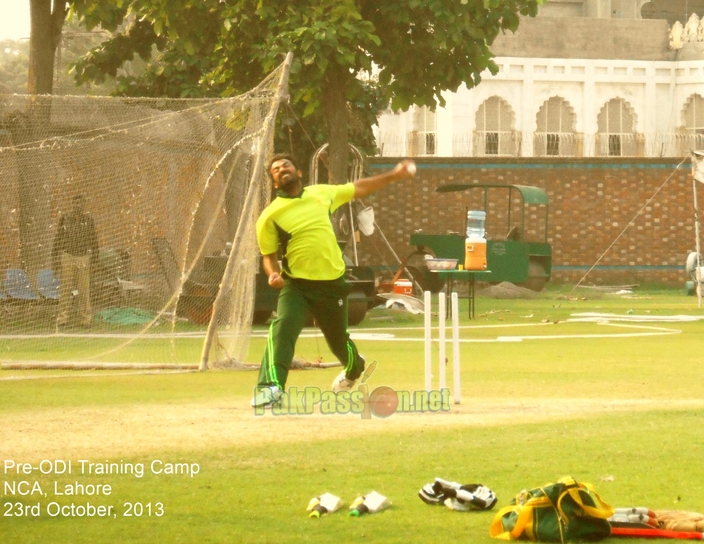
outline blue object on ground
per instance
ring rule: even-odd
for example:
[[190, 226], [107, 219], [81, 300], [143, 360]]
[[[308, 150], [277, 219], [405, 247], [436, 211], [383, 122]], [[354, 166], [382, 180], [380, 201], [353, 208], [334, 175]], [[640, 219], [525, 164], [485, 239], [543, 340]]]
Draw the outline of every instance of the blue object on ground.
[[44, 298], [52, 300], [59, 300], [59, 280], [55, 275], [53, 270], [49, 269], [42, 269], [38, 271], [37, 284], [37, 289]]
[[21, 269], [7, 269], [3, 283], [4, 289], [8, 296], [13, 299], [26, 300], [38, 300], [39, 296], [34, 291], [31, 286], [29, 279], [25, 271]]

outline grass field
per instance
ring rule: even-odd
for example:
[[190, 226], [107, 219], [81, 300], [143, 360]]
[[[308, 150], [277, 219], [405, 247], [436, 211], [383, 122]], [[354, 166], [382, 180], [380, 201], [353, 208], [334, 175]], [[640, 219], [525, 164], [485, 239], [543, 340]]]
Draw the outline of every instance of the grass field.
[[[422, 503], [417, 491], [437, 476], [465, 483], [484, 483], [496, 492], [502, 507], [523, 489], [546, 484], [568, 474], [593, 485], [608, 504], [704, 512], [704, 463], [703, 322], [597, 323], [571, 322], [577, 312], [607, 312], [623, 317], [704, 316], [695, 298], [667, 290], [637, 290], [630, 296], [552, 289], [533, 300], [477, 299], [477, 320], [461, 320], [462, 403], [437, 413], [395, 413], [387, 418], [362, 419], [359, 413], [255, 416], [249, 404], [255, 371], [144, 374], [121, 371], [0, 371], [1, 542], [451, 542], [486, 543], [493, 512], [460, 513]], [[422, 317], [393, 310], [373, 310], [354, 332], [362, 354], [380, 363], [368, 381], [370, 391], [385, 385], [401, 392], [423, 389]], [[329, 490], [347, 503], [373, 489], [391, 498], [390, 510], [356, 519], [347, 517], [346, 509], [314, 521], [304, 511], [311, 498]], [[339, 368], [291, 372], [289, 388], [317, 387], [326, 391]], [[331, 360], [323, 339], [311, 331], [299, 340], [297, 351], [302, 358]], [[265, 329], [256, 329], [249, 358], [257, 362], [263, 348]], [[77, 516], [86, 504], [111, 509], [108, 516]], [[21, 358], [40, 359], [47, 356], [28, 350]], [[70, 461], [72, 472], [63, 471]]]

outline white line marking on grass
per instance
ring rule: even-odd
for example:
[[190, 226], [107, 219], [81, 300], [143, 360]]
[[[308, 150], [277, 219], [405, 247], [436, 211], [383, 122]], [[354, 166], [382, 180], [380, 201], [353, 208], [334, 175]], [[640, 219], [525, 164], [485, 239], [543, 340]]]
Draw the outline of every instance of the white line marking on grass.
[[567, 322], [593, 322], [614, 321], [637, 322], [694, 322], [704, 319], [704, 316], [680, 315], [663, 316], [643, 315], [620, 315], [609, 313], [584, 312], [572, 314], [573, 317], [564, 320]]
[[40, 334], [13, 334], [0, 335], [0, 339], [7, 340], [42, 340], [58, 338], [82, 338], [95, 339], [99, 338], [116, 339], [155, 339], [162, 340], [172, 338], [176, 339], [205, 338], [205, 332], [166, 333], [93, 333], [68, 333], [48, 334], [44, 335]]
[[[539, 323], [528, 323], [506, 324], [476, 325], [466, 325], [458, 327], [461, 329], [473, 330], [501, 328], [535, 327], [538, 326], [549, 326], [555, 323], [545, 323], [541, 322]], [[413, 327], [395, 327], [373, 328], [361, 328], [351, 329], [355, 332], [366, 332], [389, 331], [395, 331], [424, 330], [424, 326], [415, 326]], [[433, 329], [439, 329], [436, 325]]]
[[83, 373], [74, 373], [62, 375], [56, 375], [46, 376], [42, 375], [22, 376], [13, 376], [0, 378], [0, 381], [16, 381], [25, 380], [48, 379], [78, 378], [97, 377], [103, 378], [118, 376], [151, 375], [178, 374], [199, 372], [199, 370], [177, 370], [155, 371], [114, 372], [114, 373], [87, 374]]
[[[421, 326], [407, 327], [397, 327], [369, 328], [354, 328], [350, 329], [350, 334], [357, 339], [383, 339], [386, 337], [392, 338], [395, 336], [389, 331], [421, 331], [425, 328]], [[553, 323], [524, 323], [520, 324], [473, 325], [460, 326], [460, 330], [476, 330], [500, 328], [527, 327], [544, 326], [553, 325]], [[322, 333], [318, 330], [305, 328], [299, 337], [302, 338], [309, 338], [320, 337]], [[255, 338], [266, 338], [268, 335], [268, 331], [264, 330], [253, 331], [250, 337]], [[437, 326], [431, 328], [438, 330]], [[223, 338], [223, 333], [219, 335]]]
[[626, 328], [634, 328], [638, 329], [658, 331], [674, 333], [681, 333], [682, 331], [678, 329], [671, 329], [663, 327], [650, 326], [646, 325], [638, 325], [622, 324], [606, 322], [597, 322], [598, 325], [615, 327]]
[[[576, 339], [587, 339], [591, 338], [600, 339], [662, 336], [683, 333], [678, 329], [674, 329], [644, 325], [628, 324], [618, 324], [606, 322], [594, 322], [598, 325], [642, 330], [647, 332], [618, 333], [608, 334], [582, 334], [528, 335], [505, 335], [494, 338], [479, 339], [463, 338], [459, 340], [462, 343], [482, 343], [505, 342], [520, 342], [526, 340], [553, 340]], [[378, 340], [387, 341], [412, 342], [422, 342], [425, 338], [415, 337], [402, 337], [398, 336], [388, 337], [377, 337], [371, 335], [365, 340], [372, 341]], [[356, 340], [354, 333], [350, 336]], [[437, 337], [432, 339], [436, 341]]]
[[350, 335], [351, 338], [355, 340], [393, 340], [395, 337], [395, 335], [388, 333], [369, 333], [361, 332], [363, 333], [352, 332]]

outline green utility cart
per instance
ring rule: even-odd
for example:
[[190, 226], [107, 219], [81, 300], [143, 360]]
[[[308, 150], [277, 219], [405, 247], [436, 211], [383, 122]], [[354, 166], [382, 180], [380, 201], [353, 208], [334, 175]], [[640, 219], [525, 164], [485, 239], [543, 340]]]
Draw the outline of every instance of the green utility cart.
[[[552, 249], [547, 240], [548, 226], [548, 196], [542, 189], [533, 186], [493, 184], [447, 184], [436, 188], [437, 193], [467, 192], [467, 201], [473, 203], [472, 207], [464, 205], [464, 218], [468, 209], [483, 209], [475, 203], [483, 203], [483, 208], [487, 215], [487, 267], [490, 272], [481, 279], [491, 283], [509, 282], [537, 291], [541, 291], [551, 275], [552, 259]], [[460, 230], [458, 224], [457, 231], [446, 234], [435, 234], [419, 231], [411, 235], [409, 244], [416, 247], [416, 254], [433, 254], [438, 258], [456, 258], [460, 264], [464, 262], [465, 224]], [[411, 268], [411, 272], [421, 286], [435, 292], [442, 288], [435, 277], [421, 264]], [[477, 195], [468, 193], [476, 191], [484, 194]]]

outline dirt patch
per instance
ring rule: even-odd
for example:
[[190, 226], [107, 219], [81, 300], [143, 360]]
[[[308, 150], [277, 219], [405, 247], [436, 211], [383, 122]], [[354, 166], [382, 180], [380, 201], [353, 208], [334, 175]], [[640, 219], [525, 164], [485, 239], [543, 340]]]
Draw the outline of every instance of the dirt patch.
[[4, 414], [0, 457], [26, 462], [48, 459], [79, 458], [110, 458], [146, 455], [155, 452], [191, 450], [195, 451], [226, 447], [235, 449], [264, 444], [310, 442], [319, 439], [347, 438], [375, 433], [401, 432], [430, 429], [501, 425], [512, 425], [518, 422], [579, 419], [599, 413], [692, 408], [704, 408], [704, 400], [608, 400], [570, 399], [526, 399], [520, 400], [490, 399], [479, 405], [473, 404], [453, 405], [450, 412], [431, 414], [394, 414], [386, 419], [362, 419], [357, 415], [321, 415], [273, 416], [270, 412], [263, 416], [255, 416], [246, 401], [202, 403], [186, 405], [136, 405], [125, 407], [78, 408], [26, 411]]
[[509, 282], [502, 282], [500, 283], [489, 287], [478, 292], [477, 296], [496, 299], [534, 299], [540, 296], [536, 292], [526, 288], [518, 286]]

